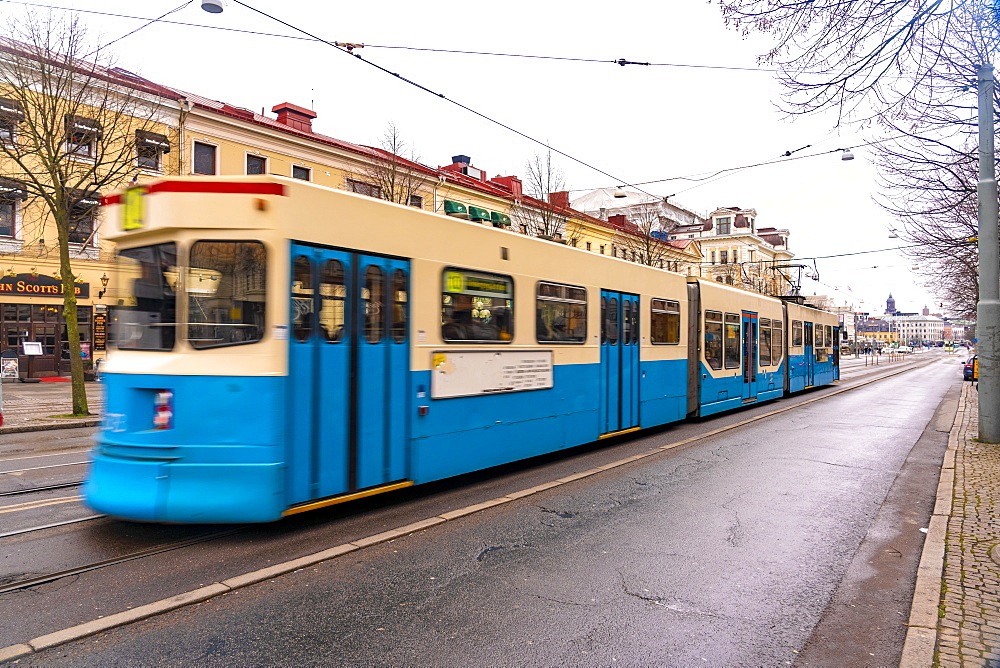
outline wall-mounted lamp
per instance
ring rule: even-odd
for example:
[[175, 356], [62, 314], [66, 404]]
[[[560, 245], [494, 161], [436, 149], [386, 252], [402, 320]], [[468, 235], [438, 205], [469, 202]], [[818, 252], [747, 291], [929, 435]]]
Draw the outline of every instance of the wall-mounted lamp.
[[53, 277], [57, 280], [62, 280], [61, 273], [59, 269], [58, 269], [54, 271]]
[[17, 275], [15, 271], [13, 266], [11, 266], [8, 270], [6, 275], [9, 277], [14, 277]]
[[850, 149], [837, 149], [843, 151], [841, 158], [842, 161], [846, 161], [853, 160], [854, 156]]
[[102, 289], [100, 292], [99, 290], [98, 299], [104, 298], [103, 297], [110, 279], [105, 272], [100, 279], [102, 285]]
[[30, 272], [33, 278], [38, 276], [38, 271], [37, 273], [36, 267], [31, 267], [31, 268]]

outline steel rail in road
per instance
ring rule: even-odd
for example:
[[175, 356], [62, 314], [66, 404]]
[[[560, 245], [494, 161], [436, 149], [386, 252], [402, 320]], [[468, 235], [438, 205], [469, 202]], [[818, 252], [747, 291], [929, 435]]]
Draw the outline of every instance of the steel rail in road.
[[36, 487], [13, 490], [4, 492], [0, 492], [0, 497], [20, 495], [32, 493], [66, 488], [83, 485], [83, 480], [45, 486]]

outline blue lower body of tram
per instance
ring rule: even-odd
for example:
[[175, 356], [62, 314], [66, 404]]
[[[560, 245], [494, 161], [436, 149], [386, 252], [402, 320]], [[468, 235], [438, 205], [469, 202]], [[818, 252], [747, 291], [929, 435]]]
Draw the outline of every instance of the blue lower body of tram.
[[[266, 522], [279, 518], [287, 506], [283, 479], [286, 467], [280, 399], [284, 383], [283, 378], [105, 374], [106, 405], [114, 412], [106, 413], [92, 456], [92, 466], [82, 491], [91, 508], [110, 515], [148, 521], [195, 522]], [[174, 420], [170, 429], [154, 430], [155, 394], [166, 390], [172, 393]]]

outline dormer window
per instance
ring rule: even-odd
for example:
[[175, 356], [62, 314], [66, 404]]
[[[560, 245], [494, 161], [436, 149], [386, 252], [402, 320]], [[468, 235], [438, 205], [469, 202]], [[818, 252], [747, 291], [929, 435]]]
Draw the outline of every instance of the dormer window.
[[731, 233], [731, 228], [732, 218], [727, 216], [728, 217], [721, 217], [716, 219], [716, 224], [717, 234], [722, 235]]

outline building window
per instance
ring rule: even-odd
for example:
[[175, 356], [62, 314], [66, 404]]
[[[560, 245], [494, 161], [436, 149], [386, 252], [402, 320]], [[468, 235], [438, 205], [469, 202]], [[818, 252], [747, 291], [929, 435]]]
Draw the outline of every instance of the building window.
[[19, 212], [19, 202], [27, 199], [27, 191], [24, 185], [20, 182], [12, 179], [0, 178], [0, 236], [7, 237], [15, 237], [17, 230], [17, 216]]
[[311, 170], [308, 168], [300, 166], [296, 166], [292, 165], [292, 178], [307, 181], [311, 181]]
[[15, 237], [15, 226], [18, 207], [16, 201], [12, 200], [0, 200], [0, 237]]
[[719, 264], [728, 264], [728, 250], [720, 250], [719, 253]]
[[193, 156], [194, 162], [194, 173], [199, 174], [211, 175], [216, 174], [216, 165], [217, 147], [213, 145], [195, 141], [194, 144]]
[[423, 207], [423, 197], [418, 195], [410, 195], [408, 199], [408, 205], [415, 208], [422, 209]]
[[721, 217], [716, 219], [717, 234], [721, 235], [730, 234], [731, 232], [731, 217]]
[[592, 244], [591, 242], [587, 242], [585, 243], [586, 251], [591, 251], [592, 249]]
[[25, 118], [20, 104], [12, 100], [5, 98], [0, 98], [0, 140], [6, 144], [12, 144], [15, 138], [18, 124]]
[[102, 129], [100, 123], [93, 119], [67, 114], [65, 118], [65, 129], [66, 133], [65, 148], [66, 152], [71, 155], [84, 158], [93, 158], [96, 154], [96, 142], [102, 137]]
[[375, 198], [381, 199], [382, 194], [381, 187], [375, 184], [349, 179], [347, 181], [348, 190], [352, 192]]
[[710, 260], [711, 264], [715, 264], [716, 262], [716, 251], [712, 250], [711, 252], [710, 250]]
[[69, 213], [69, 229], [68, 242], [78, 244], [94, 244], [93, 234], [95, 229], [95, 221], [100, 201], [100, 195], [92, 191], [73, 191], [69, 196], [70, 200]]
[[606, 246], [602, 245], [600, 247], [600, 254], [605, 254], [605, 247]]
[[266, 158], [253, 155], [246, 155], [246, 175], [262, 175], [267, 173], [266, 167], [267, 165]]
[[156, 171], [162, 171], [162, 155], [170, 151], [170, 145], [166, 135], [140, 130], [136, 130], [136, 163], [139, 168]]

